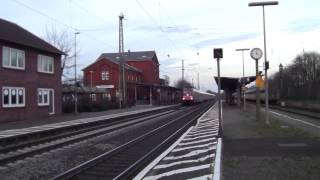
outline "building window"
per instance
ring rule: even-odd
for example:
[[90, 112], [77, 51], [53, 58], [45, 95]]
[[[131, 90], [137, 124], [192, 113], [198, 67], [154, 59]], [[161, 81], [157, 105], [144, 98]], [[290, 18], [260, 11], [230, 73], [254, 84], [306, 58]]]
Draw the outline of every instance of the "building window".
[[25, 68], [25, 52], [21, 50], [16, 49], [7, 47], [3, 47], [3, 62], [2, 60], [3, 67], [9, 68], [18, 69], [24, 70]]
[[46, 89], [40, 88], [38, 90], [38, 106], [49, 106], [49, 93], [50, 89]]
[[25, 89], [20, 87], [3, 87], [2, 90], [2, 95], [3, 103], [2, 101], [3, 107], [24, 107], [25, 105]]
[[96, 101], [96, 94], [90, 94], [90, 97], [91, 101]]
[[101, 74], [101, 79], [104, 80], [109, 80], [109, 71], [102, 71]]
[[111, 101], [111, 94], [109, 93], [103, 93], [102, 95], [103, 99], [105, 99], [109, 101]]
[[51, 73], [51, 75], [54, 71], [54, 61], [53, 57], [42, 55], [38, 55], [38, 72], [49, 73]]

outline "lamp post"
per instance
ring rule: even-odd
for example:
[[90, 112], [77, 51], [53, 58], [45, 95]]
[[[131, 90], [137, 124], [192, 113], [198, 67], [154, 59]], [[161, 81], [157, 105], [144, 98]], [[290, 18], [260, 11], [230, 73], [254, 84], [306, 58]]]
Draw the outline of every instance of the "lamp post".
[[280, 62], [279, 69], [279, 77], [280, 83], [279, 94], [280, 106], [283, 106], [282, 97], [283, 99], [282, 95], [283, 81], [282, 80], [283, 66]]
[[75, 114], [79, 113], [78, 112], [77, 106], [78, 102], [77, 87], [77, 76], [76, 78], [77, 74], [77, 53], [76, 42], [76, 38], [79, 33], [80, 35], [80, 32], [76, 32], [74, 33], [75, 35], [75, 53], [74, 58], [75, 56], [74, 72], [74, 94], [75, 102], [74, 107], [75, 105], [74, 109], [75, 107]]
[[243, 94], [243, 108], [244, 112], [246, 110], [246, 106], [245, 93], [245, 88], [244, 90], [245, 86], [246, 80], [244, 76], [244, 51], [248, 51], [251, 49], [247, 48], [244, 48], [240, 49], [236, 49], [236, 51], [242, 51], [242, 55], [243, 67], [243, 74], [241, 82], [242, 86], [243, 90], [242, 88]]
[[250, 2], [248, 5], [249, 7], [262, 6], [263, 14], [263, 25], [264, 43], [264, 53], [265, 71], [265, 95], [266, 119], [266, 124], [270, 124], [269, 117], [269, 87], [267, 71], [269, 67], [269, 63], [267, 60], [266, 40], [265, 20], [265, 8], [263, 7], [273, 5], [278, 5], [278, 1], [265, 1], [263, 2]]

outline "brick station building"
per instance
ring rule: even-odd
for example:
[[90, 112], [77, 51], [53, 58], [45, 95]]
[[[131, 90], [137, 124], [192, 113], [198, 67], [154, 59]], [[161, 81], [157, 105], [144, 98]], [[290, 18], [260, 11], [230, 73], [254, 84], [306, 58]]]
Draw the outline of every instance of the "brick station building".
[[2, 19], [0, 19], [0, 90], [0, 121], [14, 121], [47, 116], [61, 113], [61, 57], [64, 53], [38, 37], [16, 24]]
[[[170, 86], [164, 85], [159, 77], [159, 63], [155, 51], [138, 51], [136, 52], [125, 52], [123, 55], [125, 66], [126, 92], [127, 102], [128, 105], [143, 104], [171, 104], [179, 101], [180, 94], [181, 90]], [[120, 53], [104, 53], [99, 56], [97, 60], [85, 68], [83, 69], [84, 75], [84, 85], [95, 88], [101, 88], [106, 90], [106, 97], [110, 97], [118, 101], [119, 79], [119, 69]]]

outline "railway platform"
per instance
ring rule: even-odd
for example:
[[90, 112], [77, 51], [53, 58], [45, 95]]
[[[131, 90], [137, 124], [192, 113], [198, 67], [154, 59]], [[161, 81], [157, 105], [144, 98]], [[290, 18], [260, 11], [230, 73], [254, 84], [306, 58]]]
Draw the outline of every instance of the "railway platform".
[[[229, 106], [224, 103], [223, 112], [223, 175], [223, 179], [230, 180], [251, 180], [259, 179], [263, 180], [276, 179], [282, 180], [289, 179], [319, 179], [320, 175], [318, 167], [320, 164], [320, 155], [319, 122], [315, 119], [309, 119], [308, 117], [271, 109], [270, 112], [270, 125], [265, 124], [264, 118], [260, 121], [256, 121], [255, 116], [255, 106], [248, 105], [246, 111], [236, 106]], [[264, 117], [264, 109], [262, 109], [262, 117]]]
[[218, 118], [217, 105], [215, 105], [200, 117], [196, 125], [189, 128], [187, 132], [182, 135], [176, 142], [141, 171], [135, 178], [136, 180], [141, 179], [147, 180], [160, 179], [219, 179], [220, 175], [221, 142], [221, 140], [218, 136], [219, 123]]
[[80, 113], [76, 115], [70, 115], [72, 114], [58, 116], [54, 116], [47, 118], [12, 122], [2, 123], [0, 127], [0, 140], [7, 138], [34, 133], [37, 133], [42, 131], [46, 131], [52, 129], [64, 128], [69, 126], [85, 124], [94, 122], [99, 121], [117, 118], [145, 113], [174, 107], [180, 105], [172, 105], [170, 106], [136, 106], [131, 108], [125, 109], [119, 109], [100, 112], [88, 113]]

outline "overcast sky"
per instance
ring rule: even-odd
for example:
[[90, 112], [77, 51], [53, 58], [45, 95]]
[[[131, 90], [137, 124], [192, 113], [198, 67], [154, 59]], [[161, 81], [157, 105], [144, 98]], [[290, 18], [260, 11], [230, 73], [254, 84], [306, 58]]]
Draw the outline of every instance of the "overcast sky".
[[[200, 85], [203, 90], [215, 90], [216, 86], [212, 79], [216, 74], [216, 62], [212, 56], [212, 48], [224, 48], [224, 57], [221, 61], [221, 76], [236, 77], [242, 76], [242, 56], [240, 52], [235, 52], [236, 48], [251, 48], [258, 47], [263, 49], [262, 7], [247, 7], [250, 1], [244, 0], [155, 0], [57, 0], [48, 1], [39, 0], [1, 0], [0, 18], [14, 22], [40, 37], [44, 37], [46, 27], [54, 27], [59, 31], [68, 31], [73, 44], [73, 34], [77, 29], [80, 33], [77, 38], [79, 50], [79, 65], [81, 69], [96, 60], [101, 53], [118, 52], [118, 17], [121, 12], [125, 15], [124, 28], [124, 49], [134, 51], [155, 50], [160, 62], [160, 75], [169, 75], [172, 84], [181, 76], [181, 60], [184, 59], [186, 67], [185, 76], [191, 82], [193, 78], [196, 85], [198, 71], [200, 75]], [[280, 63], [288, 65], [296, 55], [304, 51], [320, 51], [320, 43], [319, 39], [320, 31], [320, 0], [280, 0], [279, 5], [266, 7], [267, 47], [268, 59], [270, 63], [270, 73], [277, 71]], [[249, 52], [245, 52], [245, 75], [254, 75], [255, 71], [254, 61], [250, 57]], [[262, 67], [263, 58], [259, 62]]]

